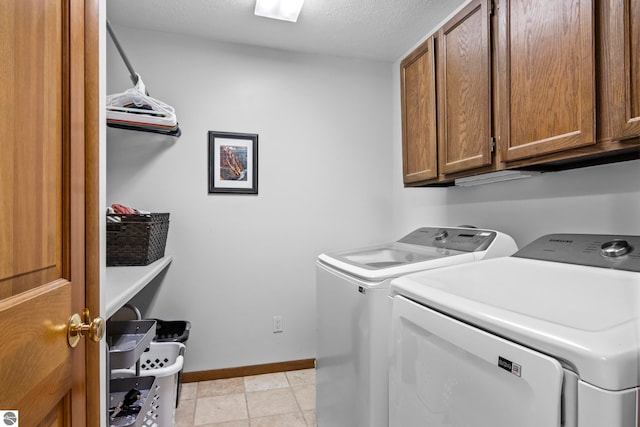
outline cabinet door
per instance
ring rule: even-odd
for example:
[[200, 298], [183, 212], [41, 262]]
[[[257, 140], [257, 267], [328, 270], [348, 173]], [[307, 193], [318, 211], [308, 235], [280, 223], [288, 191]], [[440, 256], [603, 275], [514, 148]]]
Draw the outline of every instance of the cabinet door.
[[403, 146], [403, 172], [405, 184], [414, 183], [436, 178], [438, 173], [437, 168], [436, 96], [435, 79], [435, 59], [433, 38], [431, 37], [401, 62], [401, 99]]
[[598, 34], [600, 35], [598, 46], [599, 74], [598, 79], [600, 89], [598, 93], [598, 118], [599, 122], [598, 138], [604, 140], [620, 140], [640, 135], [640, 1], [634, 0], [605, 0], [600, 2], [598, 7], [599, 21]]
[[500, 44], [503, 48], [499, 75], [501, 88], [505, 90], [501, 100], [501, 142], [505, 161], [527, 158], [589, 145], [595, 143], [594, 85], [594, 24], [592, 0], [502, 0], [500, 8]]
[[488, 6], [491, 0], [476, 0], [471, 3], [439, 31], [436, 41], [437, 50], [438, 118], [440, 172], [447, 174], [477, 168], [491, 164], [491, 116], [492, 112], [491, 79], [490, 13]]

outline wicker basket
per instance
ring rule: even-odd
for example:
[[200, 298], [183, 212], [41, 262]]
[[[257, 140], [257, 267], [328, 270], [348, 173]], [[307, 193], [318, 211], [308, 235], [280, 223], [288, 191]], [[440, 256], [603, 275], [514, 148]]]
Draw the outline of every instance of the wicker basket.
[[[108, 214], [107, 227], [107, 266], [142, 266], [147, 265], [163, 257], [164, 255], [169, 225], [169, 213], [153, 213], [149, 214]], [[119, 218], [120, 222], [115, 222], [109, 218]]]

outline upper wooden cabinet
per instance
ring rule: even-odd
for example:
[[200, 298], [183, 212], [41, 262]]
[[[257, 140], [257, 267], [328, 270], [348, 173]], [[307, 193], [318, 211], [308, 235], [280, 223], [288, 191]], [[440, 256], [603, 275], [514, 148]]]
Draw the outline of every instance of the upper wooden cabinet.
[[562, 151], [595, 143], [595, 118], [594, 109], [595, 95], [594, 17], [592, 0], [501, 0], [499, 11], [499, 42], [500, 50], [498, 84], [502, 90], [498, 120], [501, 126], [500, 137], [504, 160], [509, 161]]
[[601, 35], [597, 42], [599, 83], [597, 95], [598, 125], [598, 139], [602, 141], [622, 140], [640, 135], [640, 0], [603, 0], [597, 2], [597, 33]]
[[401, 91], [404, 183], [410, 185], [436, 182], [448, 175], [481, 168], [492, 164], [492, 119], [490, 5], [492, 0], [475, 0], [463, 9], [432, 37], [428, 38], [425, 42], [401, 62]]
[[490, 20], [490, 0], [476, 0], [468, 5], [440, 29], [436, 37], [437, 62], [438, 132], [440, 173], [449, 174], [483, 167], [492, 164], [492, 137], [491, 120], [492, 114]]
[[[451, 185], [455, 179], [481, 173], [510, 169], [556, 170], [640, 158], [640, 0], [473, 0], [435, 32], [433, 36], [402, 62], [403, 154], [405, 185]], [[492, 152], [492, 139], [496, 141], [498, 149]], [[437, 98], [437, 111], [434, 111], [433, 96]], [[433, 126], [437, 116], [437, 135]], [[430, 87], [437, 82], [437, 92]]]
[[436, 96], [435, 73], [435, 59], [433, 38], [430, 37], [410, 55], [402, 61], [400, 69], [401, 79], [402, 140], [403, 144], [403, 172], [405, 185], [436, 178], [438, 174], [437, 165]]

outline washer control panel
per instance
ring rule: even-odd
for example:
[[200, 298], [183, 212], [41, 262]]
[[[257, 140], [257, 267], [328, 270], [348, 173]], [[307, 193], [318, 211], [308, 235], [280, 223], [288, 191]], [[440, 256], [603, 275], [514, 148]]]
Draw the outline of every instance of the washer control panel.
[[640, 272], [640, 236], [610, 235], [564, 234], [552, 234], [541, 237], [518, 251], [513, 256], [517, 257], [598, 267]]
[[495, 231], [472, 228], [421, 227], [402, 238], [397, 242], [453, 250], [468, 252], [473, 252], [486, 250], [496, 237], [497, 233]]

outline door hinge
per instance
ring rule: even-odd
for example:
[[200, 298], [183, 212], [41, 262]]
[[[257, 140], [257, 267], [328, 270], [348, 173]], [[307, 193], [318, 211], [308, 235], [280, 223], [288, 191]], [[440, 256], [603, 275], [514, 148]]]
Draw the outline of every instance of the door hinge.
[[496, 138], [494, 137], [490, 137], [490, 152], [494, 152], [495, 151], [496, 143]]

